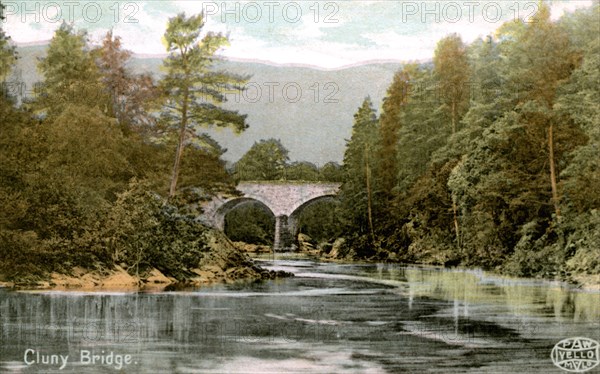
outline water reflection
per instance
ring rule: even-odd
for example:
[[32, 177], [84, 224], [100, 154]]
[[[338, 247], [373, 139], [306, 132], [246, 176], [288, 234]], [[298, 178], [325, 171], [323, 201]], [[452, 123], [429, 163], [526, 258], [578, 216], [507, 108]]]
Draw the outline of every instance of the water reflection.
[[[599, 340], [600, 294], [579, 292], [557, 284], [490, 277], [481, 272], [410, 268], [384, 264], [368, 265], [317, 264], [305, 261], [278, 261], [267, 265], [297, 273], [295, 278], [260, 283], [227, 285], [177, 292], [120, 294], [62, 293], [19, 293], [0, 290], [0, 372], [28, 373], [41, 372], [113, 372], [120, 367], [124, 372], [227, 372], [231, 373], [268, 372], [339, 372], [372, 373], [425, 370], [439, 372], [491, 372], [514, 371], [515, 367], [532, 372], [548, 372], [553, 366], [548, 357], [552, 346], [563, 338], [582, 335]], [[48, 365], [37, 361], [36, 354], [69, 356], [69, 363], [60, 371], [60, 364]], [[126, 356], [130, 356], [130, 364], [125, 364]]]

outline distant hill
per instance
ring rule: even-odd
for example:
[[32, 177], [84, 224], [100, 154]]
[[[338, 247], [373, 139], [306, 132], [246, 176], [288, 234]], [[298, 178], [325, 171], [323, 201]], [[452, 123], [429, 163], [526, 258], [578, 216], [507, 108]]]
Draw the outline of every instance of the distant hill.
[[[252, 76], [246, 93], [242, 95], [231, 95], [225, 106], [247, 114], [250, 128], [240, 135], [234, 135], [230, 130], [215, 130], [209, 131], [222, 146], [228, 150], [224, 156], [226, 160], [236, 162], [258, 139], [277, 138], [289, 149], [291, 160], [305, 160], [322, 165], [327, 161], [342, 161], [346, 138], [350, 137], [354, 113], [368, 94], [378, 108], [395, 73], [401, 66], [395, 63], [386, 63], [357, 66], [336, 70], [322, 70], [306, 67], [278, 66], [261, 63], [233, 61], [221, 62], [219, 68], [235, 73]], [[33, 83], [41, 79], [36, 68], [37, 58], [45, 56], [46, 46], [28, 46], [17, 48], [20, 56], [16, 72], [21, 75], [27, 87], [32, 87]], [[129, 65], [133, 72], [149, 72], [157, 76], [160, 72], [161, 59], [134, 57]]]

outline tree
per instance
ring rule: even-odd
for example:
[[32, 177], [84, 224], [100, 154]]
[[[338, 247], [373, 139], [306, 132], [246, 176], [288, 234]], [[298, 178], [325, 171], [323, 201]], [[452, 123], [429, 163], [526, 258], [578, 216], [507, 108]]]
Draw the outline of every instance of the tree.
[[410, 65], [403, 68], [410, 73], [412, 88], [408, 101], [404, 109], [400, 113], [399, 121], [403, 124], [398, 133], [397, 159], [399, 160], [397, 172], [398, 188], [397, 200], [401, 201], [414, 182], [426, 171], [433, 156], [434, 152], [446, 144], [450, 134], [449, 126], [444, 126], [444, 115], [439, 105], [439, 98], [436, 92], [436, 81], [430, 66], [424, 66]]
[[458, 123], [468, 108], [469, 100], [469, 67], [465, 45], [458, 34], [451, 34], [438, 42], [433, 59], [434, 67], [434, 72], [439, 84], [439, 92], [443, 108], [449, 115], [451, 123], [452, 134], [456, 133]]
[[[13, 66], [16, 61], [17, 57], [14, 47], [10, 43], [10, 38], [4, 31], [0, 26], [0, 82], [3, 82], [5, 78], [10, 72]], [[4, 6], [0, 1], [0, 23], [2, 23], [5, 19], [3, 12]]]
[[275, 218], [270, 210], [262, 204], [257, 202], [247, 202], [240, 205], [226, 215], [224, 231], [232, 241], [238, 241], [253, 244], [272, 245], [275, 232]]
[[222, 71], [213, 71], [212, 67], [219, 58], [216, 54], [218, 50], [228, 44], [227, 37], [219, 33], [207, 32], [203, 38], [199, 38], [206, 21], [203, 14], [187, 17], [183, 13], [169, 19], [164, 38], [169, 55], [163, 62], [167, 73], [161, 83], [165, 96], [163, 119], [167, 126], [175, 130], [177, 137], [177, 149], [175, 155], [169, 193], [170, 197], [175, 196], [184, 148], [191, 143], [210, 148], [210, 144], [203, 143], [201, 128], [213, 126], [231, 127], [238, 133], [248, 128], [245, 122], [246, 116], [234, 111], [223, 109], [219, 105], [226, 101], [225, 93], [230, 90], [240, 90], [246, 78]]
[[540, 8], [530, 23], [526, 24], [516, 36], [517, 43], [513, 44], [508, 63], [510, 67], [508, 79], [515, 92], [514, 101], [516, 107], [524, 121], [528, 124], [529, 131], [536, 134], [541, 139], [545, 138], [545, 150], [551, 190], [551, 198], [556, 219], [560, 221], [560, 200], [556, 167], [557, 158], [555, 140], [555, 131], [558, 124], [564, 121], [552, 111], [555, 101], [558, 87], [566, 81], [578, 63], [579, 55], [573, 50], [568, 36], [564, 30], [550, 20], [550, 8], [542, 3]]
[[286, 167], [285, 176], [287, 180], [311, 181], [315, 181], [319, 179], [319, 171], [316, 165], [312, 163], [304, 161], [297, 161], [299, 162], [294, 162], [290, 165]]
[[335, 162], [331, 161], [322, 166], [320, 170], [320, 178], [322, 181], [335, 182], [342, 182], [344, 178], [344, 172], [342, 166]]
[[288, 151], [279, 140], [273, 139], [256, 141], [248, 152], [237, 162], [234, 168], [237, 180], [277, 180], [285, 178], [285, 169], [289, 160]]
[[101, 76], [101, 80], [110, 99], [112, 115], [123, 128], [147, 126], [155, 123], [149, 107], [157, 100], [158, 93], [151, 77], [145, 74], [134, 76], [127, 70], [126, 65], [131, 57], [131, 52], [122, 49], [120, 36], [114, 37], [112, 30], [105, 35], [101, 47], [93, 51]]
[[562, 88], [562, 94], [555, 107], [558, 111], [565, 112], [579, 125], [587, 137], [587, 143], [573, 150], [571, 161], [561, 174], [565, 181], [564, 185], [567, 194], [565, 203], [578, 212], [583, 212], [600, 208], [600, 191], [596, 188], [600, 183], [600, 109], [597, 104], [600, 100], [600, 69], [600, 37], [597, 37], [589, 43], [582, 66], [574, 72], [570, 82]]
[[377, 159], [376, 178], [382, 195], [385, 201], [390, 201], [393, 195], [392, 190], [397, 186], [398, 158], [397, 160], [398, 146], [398, 134], [401, 126], [400, 115], [407, 103], [411, 87], [410, 67], [401, 70], [396, 73], [383, 101], [382, 110], [379, 127], [379, 145], [377, 155]]
[[375, 239], [373, 220], [373, 206], [372, 193], [373, 189], [372, 172], [374, 164], [373, 152], [375, 148], [377, 139], [377, 117], [371, 99], [366, 97], [354, 117], [354, 122], [351, 139], [347, 141], [343, 167], [345, 174], [345, 179], [340, 190], [341, 206], [348, 230], [357, 232], [358, 235], [367, 235], [372, 246]]
[[46, 57], [42, 58], [38, 64], [38, 69], [45, 79], [37, 89], [37, 95], [34, 101], [34, 108], [45, 117], [53, 118], [59, 115], [67, 105], [72, 104], [89, 108], [97, 108], [106, 114], [109, 102], [108, 97], [104, 92], [100, 80], [100, 74], [87, 45], [87, 35], [85, 31], [76, 32], [73, 27], [64, 22], [57, 30], [49, 44]]
[[234, 180], [225, 168], [225, 163], [221, 157], [226, 150], [221, 147], [218, 143], [207, 135], [203, 134], [204, 138], [204, 142], [212, 145], [209, 147], [199, 147], [195, 145], [191, 145], [185, 149], [181, 167], [182, 173], [179, 184], [179, 189], [192, 188], [201, 188], [203, 193], [212, 195], [220, 191], [227, 191], [234, 192]]

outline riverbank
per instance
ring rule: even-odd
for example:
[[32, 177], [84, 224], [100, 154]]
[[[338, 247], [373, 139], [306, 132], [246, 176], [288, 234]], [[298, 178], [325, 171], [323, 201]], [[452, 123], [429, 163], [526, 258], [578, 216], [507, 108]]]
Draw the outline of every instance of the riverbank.
[[[298, 237], [298, 252], [284, 253], [291, 258], [295, 259], [299, 256], [305, 256], [323, 262], [332, 262], [346, 264], [369, 263], [394, 263], [409, 266], [415, 266], [419, 267], [424, 266], [446, 269], [480, 270], [476, 268], [470, 268], [458, 266], [445, 266], [441, 264], [423, 263], [408, 263], [403, 261], [394, 253], [382, 251], [368, 258], [360, 258], [353, 249], [347, 247], [344, 238], [339, 238], [332, 243], [321, 244], [315, 243], [308, 235], [300, 234]], [[512, 278], [517, 279], [531, 279], [542, 280], [550, 282], [563, 282], [575, 288], [592, 292], [600, 292], [600, 274], [570, 274], [564, 277], [555, 279], [540, 277], [528, 278], [518, 277], [492, 270], [486, 270], [486, 272], [495, 276]], [[281, 256], [281, 253], [274, 256]]]
[[111, 268], [105, 268], [87, 269], [80, 266], [76, 266], [63, 273], [53, 272], [40, 280], [19, 279], [11, 281], [4, 281], [0, 278], [0, 287], [5, 287], [23, 290], [61, 290], [96, 291], [134, 291], [174, 289], [182, 287], [199, 287], [219, 283], [227, 283], [273, 279], [293, 276], [293, 274], [281, 271], [270, 271], [260, 267], [245, 253], [241, 252], [222, 232], [212, 231], [207, 237], [207, 244], [210, 249], [199, 262], [197, 267], [189, 269], [184, 269], [189, 275], [182, 279], [177, 279], [154, 267], [141, 272], [133, 268], [127, 268], [125, 264], [116, 265]]

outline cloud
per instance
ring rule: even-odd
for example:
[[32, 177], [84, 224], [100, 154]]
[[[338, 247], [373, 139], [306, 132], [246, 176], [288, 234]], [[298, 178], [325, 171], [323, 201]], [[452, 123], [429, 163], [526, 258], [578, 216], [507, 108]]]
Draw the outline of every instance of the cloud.
[[[446, 2], [428, 3], [428, 10], [437, 6], [442, 12], [441, 22], [434, 22], [436, 16], [428, 16], [427, 22], [422, 22], [422, 17], [418, 14], [406, 19], [403, 7], [405, 3], [377, 1], [319, 2], [296, 2], [300, 8], [285, 8], [286, 1], [276, 2], [278, 7], [268, 8], [263, 1], [226, 2], [220, 1], [160, 1], [136, 2], [135, 9], [125, 9], [127, 2], [121, 2], [118, 22], [114, 22], [114, 2], [101, 2], [104, 15], [101, 21], [94, 23], [86, 22], [80, 12], [76, 13], [75, 24], [77, 28], [87, 28], [93, 41], [98, 43], [109, 28], [122, 38], [124, 47], [138, 54], [163, 55], [165, 51], [161, 41], [169, 18], [182, 11], [189, 15], [205, 11], [210, 15], [207, 20], [206, 30], [230, 34], [231, 46], [222, 51], [223, 55], [239, 59], [268, 61], [279, 64], [300, 64], [332, 68], [375, 60], [421, 60], [431, 58], [438, 40], [452, 32], [460, 34], [465, 42], [470, 42], [479, 37], [491, 33], [504, 22], [514, 17], [514, 2], [502, 2], [480, 1], [471, 19], [463, 5], [462, 16], [453, 23], [453, 9]], [[19, 9], [8, 9], [8, 17], [2, 26], [17, 44], [48, 41], [61, 22], [49, 22], [57, 16], [57, 9], [48, 6], [49, 2], [40, 2], [43, 15], [41, 20], [30, 14], [23, 16]], [[557, 19], [568, 11], [592, 5], [593, 0], [565, 0], [551, 2], [552, 18]], [[501, 6], [503, 18], [497, 22], [492, 22], [483, 15], [483, 7], [491, 3]], [[525, 17], [537, 2], [519, 3], [519, 15]], [[137, 23], [125, 22], [125, 16], [131, 12]], [[301, 8], [301, 15], [296, 23], [289, 20]], [[328, 15], [328, 20], [338, 22], [324, 22]], [[418, 5], [423, 2], [413, 2]]]
[[554, 0], [551, 4], [551, 17], [554, 21], [558, 19], [567, 12], [571, 12], [577, 9], [582, 8], [589, 7], [593, 5], [593, 0], [559, 0], [561, 1]]

